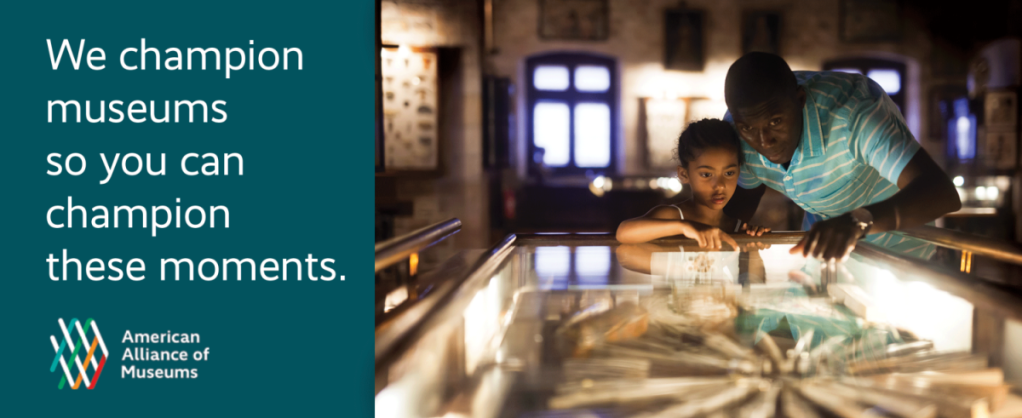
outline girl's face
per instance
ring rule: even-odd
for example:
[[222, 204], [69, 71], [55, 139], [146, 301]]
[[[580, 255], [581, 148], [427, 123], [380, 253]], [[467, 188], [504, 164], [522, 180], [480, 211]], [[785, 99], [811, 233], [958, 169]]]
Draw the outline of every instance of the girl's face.
[[678, 167], [678, 175], [683, 184], [690, 184], [695, 202], [713, 209], [721, 210], [731, 198], [736, 188], [739, 175], [739, 169], [738, 158], [734, 151], [719, 147], [704, 150], [696, 159], [688, 162], [688, 167]]

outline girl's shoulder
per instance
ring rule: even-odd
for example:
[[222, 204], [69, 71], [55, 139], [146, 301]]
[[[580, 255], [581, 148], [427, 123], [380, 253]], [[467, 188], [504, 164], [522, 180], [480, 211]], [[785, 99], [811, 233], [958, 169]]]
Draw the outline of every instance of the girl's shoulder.
[[651, 209], [646, 216], [650, 218], [657, 219], [683, 220], [684, 216], [680, 206], [672, 205], [660, 205]]

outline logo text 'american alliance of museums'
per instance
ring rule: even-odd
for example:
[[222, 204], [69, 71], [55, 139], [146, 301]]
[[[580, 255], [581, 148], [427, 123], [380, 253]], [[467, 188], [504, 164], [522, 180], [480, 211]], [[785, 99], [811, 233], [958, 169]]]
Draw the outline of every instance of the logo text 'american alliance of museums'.
[[[96, 322], [90, 318], [83, 323], [75, 318], [71, 319], [68, 327], [62, 318], [58, 320], [62, 337], [59, 345], [57, 336], [51, 335], [50, 339], [56, 354], [50, 368], [50, 372], [57, 372], [59, 367], [63, 372], [57, 389], [62, 389], [70, 382], [70, 387], [75, 390], [79, 389], [84, 382], [86, 389], [94, 389], [109, 354]], [[91, 329], [93, 336], [91, 341], [86, 337]], [[64, 351], [69, 351], [70, 357], [65, 360]], [[75, 337], [71, 335], [73, 331], [77, 331]], [[90, 376], [89, 369], [91, 365], [92, 371]], [[77, 370], [77, 377], [72, 373]]]

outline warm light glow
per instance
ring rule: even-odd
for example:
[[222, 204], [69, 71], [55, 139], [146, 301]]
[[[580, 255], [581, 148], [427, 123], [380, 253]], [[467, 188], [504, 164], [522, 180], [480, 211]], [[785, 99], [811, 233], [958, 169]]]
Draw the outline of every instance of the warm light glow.
[[903, 281], [896, 277], [892, 272], [878, 268], [874, 274], [874, 286], [870, 294], [880, 311], [889, 323], [912, 331], [922, 338], [932, 340], [937, 350], [946, 351], [971, 350], [972, 320], [973, 305], [944, 291], [936, 289], [928, 283], [917, 281]]
[[959, 187], [963, 186], [965, 181], [963, 176], [955, 176], [953, 180], [954, 185]]
[[411, 50], [407, 45], [400, 45], [397, 50], [398, 56], [405, 57], [410, 56], [412, 51]]
[[464, 312], [463, 318], [464, 322], [465, 360], [465, 370], [468, 375], [472, 374], [478, 366], [495, 347], [491, 345], [502, 328], [500, 324], [502, 305], [500, 277], [495, 275], [490, 280], [486, 288], [478, 292], [473, 298]]
[[997, 199], [999, 194], [999, 190], [997, 187], [993, 186], [988, 186], [986, 189], [986, 196], [988, 200], [995, 200]]
[[597, 176], [592, 182], [595, 187], [598, 188], [602, 189], [604, 185], [605, 179], [602, 175], [601, 176]]
[[986, 188], [981, 186], [979, 186], [974, 189], [974, 194], [977, 200], [987, 200], [986, 192]]
[[417, 273], [417, 270], [419, 262], [419, 257], [417, 253], [412, 253], [409, 257], [409, 274], [414, 277]]
[[388, 293], [385, 299], [384, 313], [388, 312], [392, 310], [403, 303], [408, 299], [408, 291], [406, 286], [402, 286]]
[[669, 188], [676, 193], [679, 193], [682, 189], [682, 185], [679, 179], [675, 178], [671, 178], [670, 180], [669, 178], [668, 184]]

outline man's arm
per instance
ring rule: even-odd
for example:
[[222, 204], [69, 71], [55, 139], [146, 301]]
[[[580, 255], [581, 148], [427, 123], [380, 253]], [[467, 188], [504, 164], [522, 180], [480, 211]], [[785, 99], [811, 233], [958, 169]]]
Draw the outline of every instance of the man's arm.
[[[873, 215], [873, 223], [868, 233], [877, 233], [922, 225], [948, 213], [961, 209], [961, 202], [955, 187], [948, 177], [923, 149], [919, 149], [902, 171], [898, 178], [898, 186], [900, 190], [888, 199], [863, 207]], [[792, 248], [791, 252], [826, 259], [844, 259], [854, 248], [855, 242], [863, 236], [861, 231], [848, 213], [840, 216], [817, 223], [801, 242]]]
[[889, 199], [864, 207], [875, 217], [869, 233], [877, 233], [923, 225], [945, 214], [959, 210], [961, 206], [960, 198], [952, 182], [945, 173], [924, 150], [920, 149], [905, 167], [898, 178], [899, 191]]
[[723, 209], [725, 213], [732, 218], [739, 219], [743, 222], [748, 222], [756, 212], [762, 197], [766, 189], [766, 185], [761, 184], [753, 189], [746, 189], [740, 186], [736, 188], [732, 197]]
[[[863, 78], [864, 84], [852, 94], [858, 95], [859, 105], [846, 118], [856, 122], [847, 141], [857, 159], [875, 168], [883, 178], [897, 185], [899, 189], [891, 198], [862, 207], [872, 215], [871, 234], [922, 225], [961, 207], [960, 199], [952, 182], [915, 140], [893, 102], [874, 81]], [[816, 223], [791, 252], [826, 259], [845, 259], [864, 233], [849, 212], [840, 216]]]

